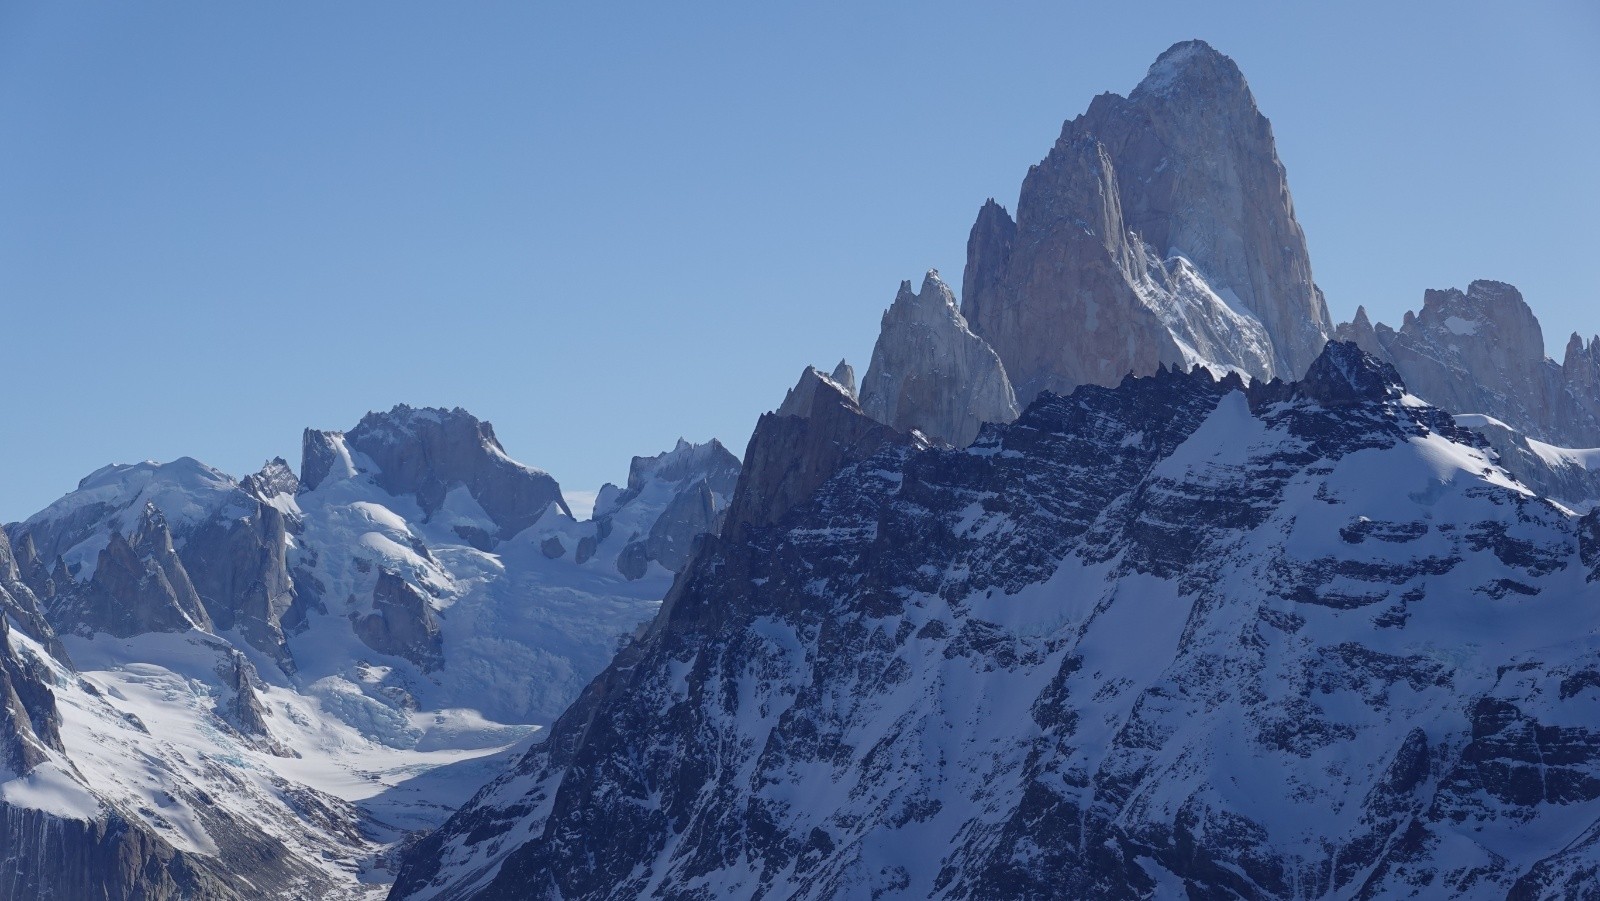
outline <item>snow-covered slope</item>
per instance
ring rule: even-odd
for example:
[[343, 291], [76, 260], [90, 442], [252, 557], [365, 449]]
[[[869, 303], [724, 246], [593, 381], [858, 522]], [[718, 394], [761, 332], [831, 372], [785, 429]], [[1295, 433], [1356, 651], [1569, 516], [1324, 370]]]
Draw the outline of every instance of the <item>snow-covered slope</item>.
[[[657, 618], [518, 763], [408, 856], [393, 898], [880, 897], [1225, 898], [1590, 897], [1600, 866], [1600, 568], [1600, 520], [1544, 500], [1499, 466], [1481, 437], [1403, 391], [1393, 370], [1347, 344], [1332, 344], [1294, 385], [1170, 372], [1038, 399], [1013, 425], [989, 428], [961, 452], [892, 440], [843, 469], [768, 527], [745, 521], [710, 544], [679, 581]], [[752, 451], [743, 485], [764, 484]], [[783, 421], [765, 417], [751, 448]]]
[[[616, 646], [652, 615], [701, 531], [713, 530], [727, 507], [740, 463], [719, 444], [687, 444], [653, 458], [636, 458], [627, 491], [607, 491], [606, 510], [588, 522], [572, 518], [553, 479], [506, 456], [488, 425], [461, 411], [401, 408], [368, 416], [350, 433], [307, 430], [303, 483], [279, 460], [241, 481], [191, 460], [103, 468], [45, 511], [9, 527], [0, 564], [0, 606], [10, 624], [3, 650], [18, 660], [18, 710], [41, 725], [24, 730], [15, 715], [1, 731], [17, 749], [0, 783], [0, 808], [19, 822], [9, 837], [68, 835], [39, 860], [15, 859], [18, 876], [0, 897], [103, 892], [113, 897], [369, 897], [386, 893], [393, 851], [410, 837], [437, 825], [554, 718], [609, 661]], [[64, 883], [44, 868], [95, 849], [134, 868], [95, 864], [98, 887]], [[120, 831], [139, 837], [135, 851], [103, 839]]]
[[1560, 447], [1530, 438], [1494, 417], [1477, 413], [1455, 415], [1456, 423], [1479, 433], [1495, 451], [1497, 463], [1538, 493], [1582, 512], [1592, 509], [1600, 500], [1600, 448], [1576, 448]]

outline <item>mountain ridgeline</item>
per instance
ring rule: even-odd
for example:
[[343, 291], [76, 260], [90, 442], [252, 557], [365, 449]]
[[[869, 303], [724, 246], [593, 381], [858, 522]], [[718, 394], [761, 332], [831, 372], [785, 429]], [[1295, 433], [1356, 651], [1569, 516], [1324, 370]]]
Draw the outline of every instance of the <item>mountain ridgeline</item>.
[[1333, 323], [1316, 284], [1271, 133], [1235, 64], [1199, 41], [1170, 48], [1129, 97], [1099, 96], [1025, 179], [1015, 217], [989, 200], [971, 231], [961, 302], [935, 271], [889, 306], [860, 392], [813, 368], [755, 429], [727, 523], [677, 579], [658, 615], [519, 761], [407, 856], [391, 898], [1195, 898], [1592, 897], [1600, 874], [1600, 698], [1591, 633], [1600, 623], [1597, 453], [1587, 412], [1600, 398], [1584, 381], [1590, 348], [1577, 341], [1562, 366], [1545, 359], [1537, 322], [1508, 285], [1433, 293], [1403, 328]]
[[1399, 327], [1329, 318], [1268, 123], [1234, 61], [1196, 40], [1163, 52], [1131, 93], [1096, 97], [1024, 178], [1014, 212], [989, 199], [971, 227], [960, 297], [935, 271], [899, 287], [858, 388], [853, 367], [807, 368], [778, 406], [758, 419], [742, 461], [716, 440], [633, 458], [625, 483], [601, 487], [589, 518], [576, 519], [554, 478], [509, 456], [489, 424], [460, 409], [393, 407], [343, 431], [306, 429], [298, 471], [279, 458], [241, 480], [191, 459], [103, 467], [51, 506], [0, 533], [0, 899], [825, 899], [1600, 898], [1600, 337], [1548, 360], [1539, 323], [1516, 289], [1495, 281], [1430, 292]]
[[[750, 447], [785, 446], [791, 457], [750, 455], [740, 492], [826, 459], [839, 469], [805, 498], [759, 523], [731, 522], [678, 579], [659, 614], [522, 759], [413, 852], [393, 898], [1010, 897], [1584, 897], [1600, 862], [1600, 676], [1594, 669], [1600, 514], [1579, 515], [1532, 492], [1496, 464], [1486, 440], [1407, 392], [1395, 369], [1349, 343], [1332, 343], [1296, 383], [1174, 371], [1038, 397], [1013, 424], [988, 427], [964, 450], [886, 435], [837, 458], [832, 425], [808, 433], [801, 416], [764, 417]], [[855, 416], [857, 435], [882, 427], [824, 381], [829, 417]]]
[[368, 415], [350, 432], [306, 430], [299, 475], [280, 459], [241, 481], [192, 459], [103, 468], [47, 509], [0, 532], [0, 753], [0, 845], [8, 864], [0, 898], [258, 898], [266, 885], [285, 898], [362, 898], [384, 893], [397, 845], [436, 825], [564, 708], [609, 660], [617, 642], [650, 617], [700, 535], [720, 527], [739, 475], [740, 462], [716, 441], [634, 459], [626, 490], [606, 485], [594, 518], [574, 520], [554, 478], [510, 459], [487, 424], [463, 411], [401, 407]]

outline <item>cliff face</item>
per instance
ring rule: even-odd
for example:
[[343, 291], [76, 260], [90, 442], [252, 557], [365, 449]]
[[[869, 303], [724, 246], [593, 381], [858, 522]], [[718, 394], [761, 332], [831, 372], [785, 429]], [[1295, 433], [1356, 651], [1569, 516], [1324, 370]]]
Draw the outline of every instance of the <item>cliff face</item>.
[[815, 368], [807, 368], [776, 411], [763, 414], [747, 446], [744, 464], [723, 532], [736, 538], [752, 528], [768, 528], [780, 523], [794, 506], [806, 499], [842, 467], [866, 459], [887, 446], [919, 446], [923, 443], [869, 417], [845, 388]]
[[910, 282], [903, 282], [896, 299], [884, 315], [870, 365], [862, 384], [860, 403], [866, 414], [900, 431], [919, 430], [929, 437], [961, 447], [972, 442], [984, 422], [1009, 422], [1017, 416], [1016, 400], [1003, 364], [990, 346], [970, 331], [952, 293], [935, 271], [928, 271], [920, 291], [913, 293]]
[[1235, 63], [1202, 42], [1192, 40], [1165, 51], [1130, 96], [1101, 95], [1083, 115], [1067, 123], [1053, 150], [1024, 180], [1015, 221], [993, 200], [983, 206], [969, 238], [962, 311], [971, 328], [997, 351], [1024, 402], [1040, 390], [1064, 391], [1080, 384], [1115, 384], [1125, 373], [1148, 374], [1160, 363], [1234, 368], [1257, 378], [1298, 377], [1320, 351], [1333, 326], [1312, 279], [1309, 258], [1271, 132]]
[[1067, 392], [1080, 384], [1115, 385], [1127, 374], [1150, 374], [1163, 365], [1239, 372], [1260, 380], [1302, 375], [1332, 332], [1332, 321], [1312, 277], [1309, 257], [1271, 131], [1236, 64], [1204, 43], [1190, 40], [1163, 52], [1133, 93], [1095, 97], [1087, 112], [1066, 123], [1056, 144], [1023, 181], [1015, 218], [992, 199], [983, 205], [970, 232], [960, 309], [946, 311], [937, 300], [952, 300], [941, 283], [913, 295], [907, 285], [886, 314], [861, 397], [864, 409], [882, 422], [958, 444], [973, 440], [982, 421], [1006, 422], [1040, 391]]
[[533, 523], [552, 504], [570, 516], [570, 512], [555, 480], [545, 473], [518, 463], [505, 454], [490, 425], [459, 409], [412, 408], [401, 404], [386, 413], [370, 413], [350, 432], [340, 434], [344, 450], [333, 450], [328, 433], [308, 429], [304, 439], [303, 489], [316, 488], [336, 464], [349, 465], [349, 452], [359, 453], [376, 464], [379, 484], [392, 495], [412, 495], [427, 516], [441, 509], [451, 489], [462, 486], [495, 524], [498, 539], [509, 538]]
[[1536, 440], [1571, 448], [1600, 447], [1600, 352], [1595, 341], [1585, 344], [1576, 334], [1570, 338], [1562, 363], [1547, 358], [1544, 334], [1538, 319], [1515, 287], [1501, 282], [1480, 280], [1472, 282], [1464, 292], [1458, 289], [1428, 290], [1419, 311], [1406, 313], [1399, 328], [1371, 323], [1364, 309], [1359, 309], [1352, 322], [1339, 326], [1339, 337], [1359, 343], [1364, 349], [1393, 363], [1416, 395], [1455, 411], [1488, 415]]

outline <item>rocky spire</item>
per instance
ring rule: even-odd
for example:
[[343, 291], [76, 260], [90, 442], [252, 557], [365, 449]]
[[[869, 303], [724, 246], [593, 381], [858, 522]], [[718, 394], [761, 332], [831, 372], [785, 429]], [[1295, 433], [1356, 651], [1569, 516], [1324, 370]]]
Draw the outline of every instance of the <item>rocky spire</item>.
[[859, 399], [854, 369], [845, 359], [841, 359], [830, 375], [831, 379], [845, 389], [846, 393], [859, 402]]
[[1201, 41], [1189, 41], [1168, 49], [1128, 98], [1107, 94], [1095, 98], [1087, 113], [1067, 123], [1053, 150], [1024, 180], [1014, 223], [993, 200], [983, 206], [969, 238], [962, 308], [972, 329], [997, 351], [1021, 399], [1047, 388], [1061, 393], [1081, 383], [1114, 384], [1127, 372], [1152, 373], [1158, 364], [1202, 362], [1260, 377], [1297, 377], [1320, 351], [1333, 325], [1312, 279], [1308, 254], [1271, 133], [1236, 65]]
[[843, 387], [813, 367], [807, 367], [778, 410], [762, 415], [747, 447], [743, 466], [722, 534], [737, 537], [749, 526], [769, 526], [777, 523], [843, 467], [865, 459], [890, 444], [919, 445], [913, 439], [866, 415]]
[[150, 632], [175, 632], [193, 628], [212, 629], [211, 621], [174, 547], [165, 516], [152, 504], [147, 504], [131, 537], [112, 531], [88, 582], [60, 587], [48, 615], [57, 632], [87, 635], [104, 632], [117, 637], [129, 637]]
[[1019, 412], [1006, 371], [995, 351], [969, 329], [953, 295], [936, 270], [928, 270], [919, 292], [913, 292], [909, 281], [902, 283], [896, 298], [882, 319], [881, 329], [861, 391], [861, 407], [868, 415], [903, 432], [916, 428], [929, 437], [963, 447], [972, 441], [983, 422], [1010, 422]]
[[981, 318], [980, 308], [985, 298], [993, 297], [1001, 290], [1000, 281], [1008, 266], [1017, 232], [1017, 227], [1007, 210], [990, 197], [980, 209], [977, 219], [970, 232], [967, 247], [967, 264], [963, 279], [962, 302], [962, 313], [969, 322]]
[[1351, 322], [1341, 324], [1336, 328], [1334, 336], [1336, 340], [1353, 342], [1369, 353], [1384, 356], [1382, 346], [1378, 339], [1375, 329], [1364, 306], [1359, 306]]

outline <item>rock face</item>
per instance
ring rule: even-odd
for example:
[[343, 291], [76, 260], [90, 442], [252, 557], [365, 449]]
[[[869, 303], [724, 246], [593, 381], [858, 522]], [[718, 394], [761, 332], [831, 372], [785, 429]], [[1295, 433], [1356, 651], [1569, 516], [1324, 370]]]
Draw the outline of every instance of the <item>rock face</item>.
[[570, 515], [556, 481], [547, 474], [509, 459], [495, 436], [491, 425], [460, 409], [412, 408], [401, 404], [386, 413], [369, 413], [351, 432], [336, 435], [308, 429], [303, 441], [302, 490], [317, 488], [333, 467], [353, 464], [351, 454], [361, 454], [377, 466], [379, 484], [393, 496], [413, 495], [424, 512], [431, 516], [443, 507], [450, 490], [462, 487], [498, 527], [498, 539], [509, 538], [533, 523], [551, 504]]
[[47, 597], [53, 597], [54, 583], [38, 558], [30, 541], [25, 536], [21, 547], [22, 553], [19, 558], [4, 530], [0, 530], [0, 616], [8, 617], [28, 636], [45, 647], [59, 659], [66, 659], [66, 653], [48, 622], [39, 598], [30, 583], [37, 582], [47, 593]]
[[[1009, 422], [1017, 417], [1016, 399], [1000, 359], [989, 345], [970, 331], [952, 293], [935, 271], [929, 270], [919, 292], [913, 293], [910, 282], [903, 282], [896, 299], [885, 314], [870, 365], [862, 384], [860, 403], [866, 414], [902, 432], [917, 429], [932, 438], [958, 446], [969, 445], [984, 422]], [[854, 385], [841, 385], [853, 398]]]
[[[651, 457], [633, 457], [625, 490], [608, 483], [599, 492], [594, 513], [597, 533], [580, 551], [587, 559], [601, 540], [615, 532], [625, 531], [627, 543], [617, 561], [618, 571], [631, 580], [645, 577], [653, 560], [672, 573], [681, 571], [689, 559], [697, 536], [718, 531], [726, 514], [741, 470], [740, 461], [717, 440], [695, 445], [680, 438], [673, 450]], [[638, 508], [658, 511], [648, 524], [636, 518]]]
[[[801, 898], [1584, 897], [1595, 871], [1592, 835], [1600, 818], [1600, 690], [1589, 632], [1600, 625], [1600, 524], [1536, 497], [1495, 465], [1483, 439], [1403, 391], [1391, 368], [1348, 345], [1331, 345], [1303, 383], [1253, 383], [1196, 369], [1040, 397], [1012, 425], [987, 428], [966, 451], [886, 443], [788, 500], [777, 524], [725, 531], [684, 572], [659, 615], [528, 754], [408, 857], [393, 899], [792, 897]], [[767, 479], [754, 440], [736, 509]]]
[[7, 863], [22, 866], [8, 866], [5, 880], [0, 880], [0, 900], [15, 901], [44, 898], [93, 898], [160, 901], [187, 899], [242, 899], [248, 895], [194, 864], [167, 843], [112, 812], [102, 822], [58, 818], [40, 810], [0, 803], [0, 843]]
[[1066, 391], [1079, 384], [1115, 385], [1128, 372], [1147, 374], [1163, 363], [1237, 369], [1256, 378], [1298, 377], [1321, 349], [1333, 326], [1320, 293], [1313, 283], [1309, 259], [1268, 123], [1235, 64], [1201, 41], [1189, 41], [1168, 49], [1130, 96], [1100, 95], [1085, 114], [1067, 123], [1053, 150], [1024, 180], [1015, 221], [992, 199], [981, 210], [969, 238], [961, 311], [971, 329], [997, 351], [1019, 399], [1025, 402], [1041, 390]]
[[1350, 323], [1339, 326], [1339, 337], [1359, 343], [1363, 349], [1392, 363], [1416, 395], [1460, 413], [1483, 413], [1532, 438], [1564, 447], [1591, 448], [1600, 444], [1600, 348], [1573, 335], [1561, 365], [1547, 357], [1540, 323], [1515, 287], [1498, 281], [1473, 281], [1465, 292], [1455, 289], [1426, 291], [1420, 312], [1406, 314], [1400, 329], [1371, 323], [1363, 307]]
[[749, 442], [724, 532], [732, 536], [741, 536], [747, 527], [767, 527], [780, 523], [791, 508], [809, 496], [843, 466], [866, 459], [887, 446], [922, 446], [918, 441], [868, 416], [842, 386], [812, 367], [807, 369], [776, 411], [762, 415]]
[[178, 554], [164, 515], [152, 505], [147, 506], [135, 533], [126, 537], [113, 531], [100, 553], [92, 575], [84, 584], [58, 589], [47, 613], [53, 626], [61, 633], [92, 635], [101, 631], [122, 638], [153, 632], [176, 632], [196, 628], [209, 629], [213, 626]]
[[406, 658], [424, 671], [436, 669], [442, 662], [443, 646], [439, 628], [427, 596], [393, 572], [381, 570], [373, 590], [372, 613], [362, 616], [353, 615], [356, 633], [367, 646], [380, 653]]
[[289, 564], [291, 520], [278, 505], [277, 498], [293, 498], [299, 485], [281, 459], [269, 462], [263, 471], [241, 482], [242, 497], [204, 522], [188, 537], [180, 557], [215, 626], [222, 630], [238, 629], [249, 644], [273, 657], [283, 667], [293, 667], [283, 622], [295, 604], [297, 595]]
[[60, 714], [44, 674], [39, 666], [16, 653], [10, 643], [10, 627], [5, 617], [0, 617], [0, 639], [6, 642], [0, 648], [0, 763], [9, 773], [24, 776], [49, 758], [49, 750], [61, 751]]

